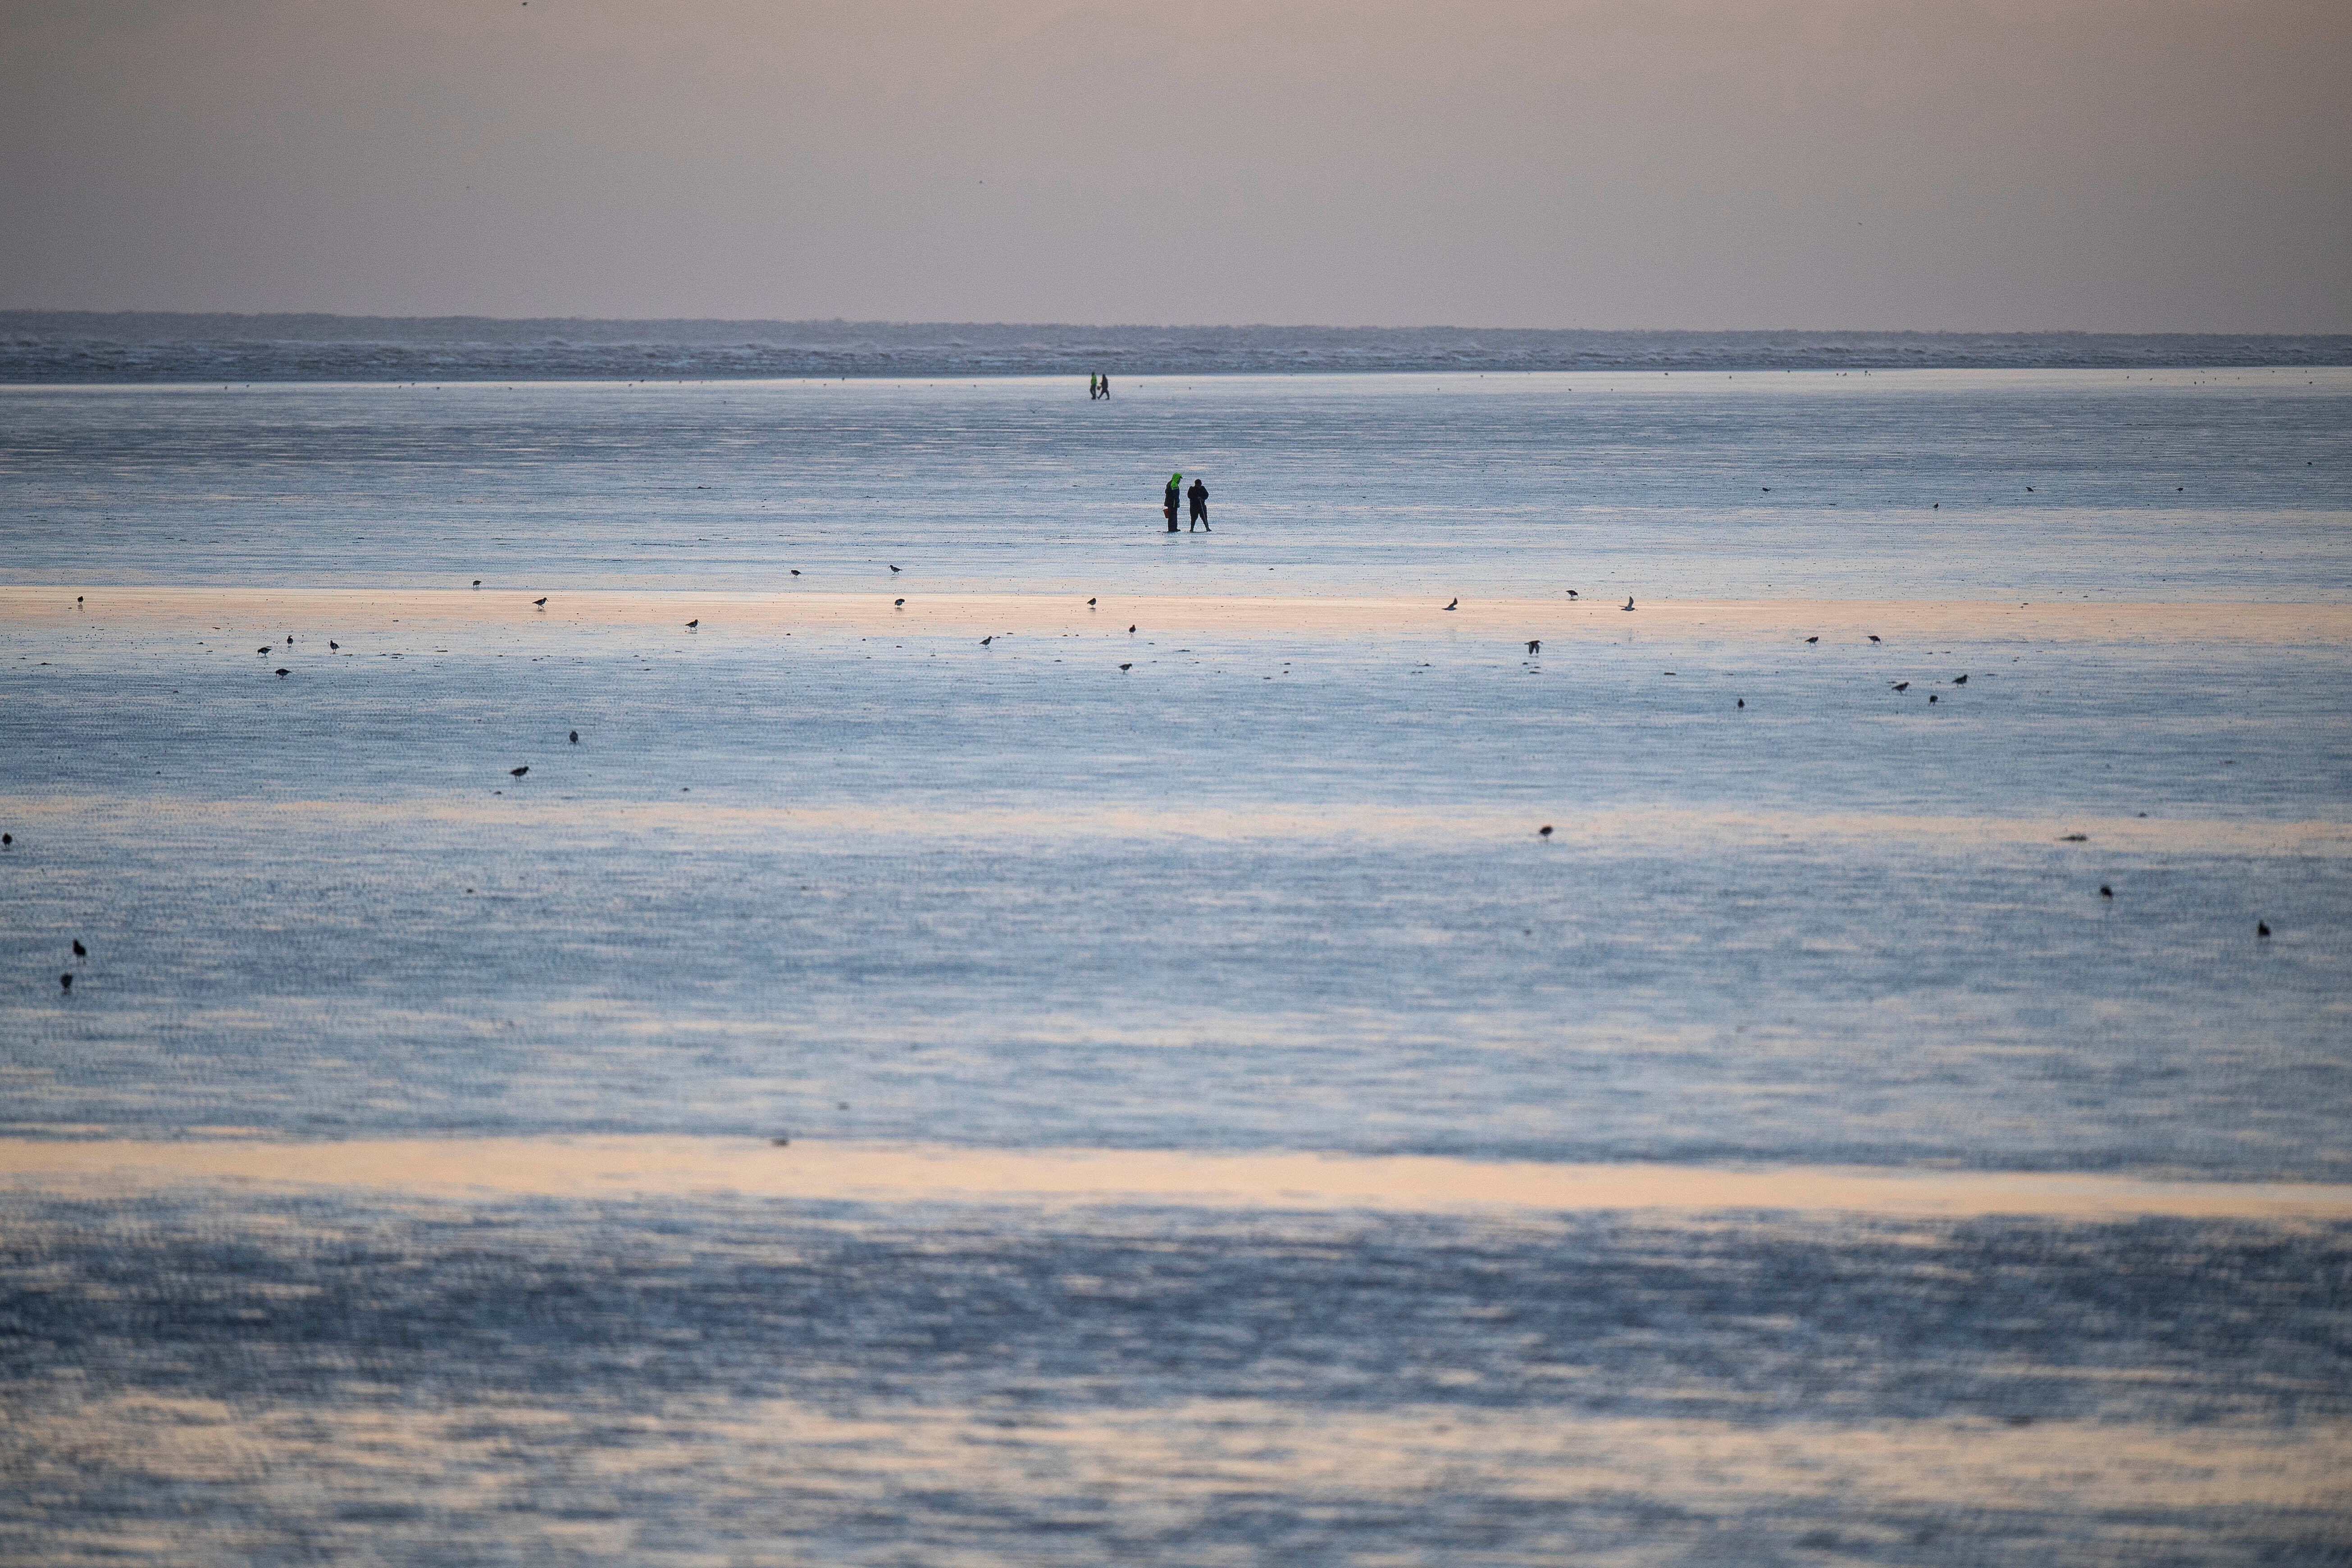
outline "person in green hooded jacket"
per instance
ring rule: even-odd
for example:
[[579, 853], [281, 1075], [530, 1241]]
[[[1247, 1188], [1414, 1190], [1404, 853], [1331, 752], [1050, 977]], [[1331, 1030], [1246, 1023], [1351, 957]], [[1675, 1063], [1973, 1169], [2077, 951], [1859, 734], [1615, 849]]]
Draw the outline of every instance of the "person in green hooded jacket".
[[1179, 471], [1171, 474], [1165, 489], [1163, 500], [1163, 513], [1166, 522], [1166, 531], [1172, 533], [1178, 531], [1177, 520], [1181, 493], [1182, 474]]

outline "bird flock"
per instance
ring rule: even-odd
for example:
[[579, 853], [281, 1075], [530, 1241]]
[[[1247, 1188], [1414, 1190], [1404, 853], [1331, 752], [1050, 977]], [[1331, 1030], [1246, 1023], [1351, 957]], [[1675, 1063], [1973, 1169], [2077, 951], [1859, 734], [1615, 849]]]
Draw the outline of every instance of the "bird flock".
[[[281, 644], [274, 640], [255, 649], [261, 658], [297, 645], [295, 634], [288, 632]], [[59, 996], [70, 998], [79, 968], [68, 968], [58, 975]], [[77, 936], [70, 941], [70, 953], [77, 967], [89, 958], [89, 948]], [[14, 830], [0, 830], [0, 852], [16, 852], [18, 842]], [[2117, 897], [2112, 882], [2102, 881], [2095, 895], [2104, 902], [2114, 903]], [[531, 773], [531, 764], [525, 763], [506, 769], [510, 780], [522, 781]], [[1542, 653], [1541, 638], [1527, 638], [1524, 648], [1530, 660]], [[1555, 837], [1555, 826], [1547, 822], [1535, 830], [1538, 840], [1549, 843]], [[2255, 937], [2268, 942], [2273, 934], [2266, 920], [2256, 921]], [[1971, 676], [1968, 671], [1949, 677], [1950, 688], [1966, 688]], [[1908, 679], [1888, 682], [1894, 693], [1906, 693], [1915, 682]], [[2061, 843], [2082, 844], [2089, 841], [2086, 834], [2070, 833], [2061, 837]], [[530, 601], [534, 611], [543, 613], [552, 595], [541, 595]], [[1004, 633], [992, 633], [977, 640], [980, 647], [991, 647]], [[1808, 634], [1801, 640], [1803, 647], [1819, 647], [1821, 634]], [[1457, 595], [1441, 608], [1447, 612], [1458, 612], [1462, 602]], [[702, 620], [698, 616], [683, 623], [687, 631], [698, 632]], [[1868, 646], [1885, 647], [1879, 634], [1864, 634]], [[272, 669], [274, 677], [283, 680], [293, 672], [282, 665]], [[581, 739], [578, 729], [567, 731], [567, 744], [577, 746]], [[342, 652], [341, 640], [327, 639], [330, 653]], [[1621, 609], [1632, 613], [1637, 605], [1630, 594]], [[1098, 596], [1088, 596], [1085, 605], [1089, 611], [1098, 608]], [[892, 599], [893, 609], [904, 609], [907, 599], [901, 595]], [[892, 576], [904, 574], [902, 566], [887, 563]], [[1132, 671], [1134, 660], [1118, 663], [1121, 673]], [[1139, 631], [1139, 623], [1131, 623], [1126, 629], [1130, 637]], [[1743, 711], [1747, 706], [1744, 696], [1736, 700], [1735, 708]], [[1578, 589], [1565, 590], [1570, 601], [1580, 597]], [[1940, 694], [1930, 692], [1927, 700], [1936, 704]], [[76, 596], [78, 609], [87, 604], [84, 596]], [[474, 579], [470, 586], [480, 589], [483, 580]], [[793, 576], [802, 575], [798, 569], [790, 569]]]

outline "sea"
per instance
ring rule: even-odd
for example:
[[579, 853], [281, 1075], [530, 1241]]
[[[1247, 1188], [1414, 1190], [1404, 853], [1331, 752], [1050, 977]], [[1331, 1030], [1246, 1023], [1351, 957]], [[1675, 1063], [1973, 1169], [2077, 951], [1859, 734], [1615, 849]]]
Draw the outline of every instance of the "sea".
[[[771, 1564], [2324, 1563], [2352, 1542], [2352, 355], [2343, 340], [1949, 339], [1920, 334], [1303, 334], [1275, 329], [804, 329], [733, 340], [853, 347], [822, 370], [658, 324], [313, 326], [62, 320], [15, 313], [0, 353], [0, 1563]], [[1211, 532], [1168, 530], [1162, 485], [1204, 482]]]

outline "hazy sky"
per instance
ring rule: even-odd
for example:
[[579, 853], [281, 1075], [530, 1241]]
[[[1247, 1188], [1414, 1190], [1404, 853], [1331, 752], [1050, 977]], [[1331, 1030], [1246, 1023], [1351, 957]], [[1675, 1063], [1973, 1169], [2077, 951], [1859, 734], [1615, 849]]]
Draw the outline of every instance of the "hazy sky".
[[2352, 331], [2352, 3], [2342, 0], [1511, 0], [1438, 5], [1362, 0], [856, 0], [851, 5], [537, 0], [0, 5], [0, 307], [1157, 322]]

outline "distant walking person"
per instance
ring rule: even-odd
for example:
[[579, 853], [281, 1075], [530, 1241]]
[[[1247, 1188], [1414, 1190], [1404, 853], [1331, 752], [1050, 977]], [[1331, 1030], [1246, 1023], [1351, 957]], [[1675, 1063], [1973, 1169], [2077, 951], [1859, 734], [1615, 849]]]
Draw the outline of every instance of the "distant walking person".
[[1099, 375], [1099, 395], [1104, 399], [1108, 399], [1111, 395], [1110, 384], [1107, 373]]
[[1186, 493], [1190, 505], [1189, 518], [1192, 523], [1197, 523], [1202, 531], [1212, 531], [1208, 523], [1207, 504], [1208, 489], [1204, 483], [1196, 478]]
[[1099, 378], [1097, 374], [1090, 373], [1089, 377], [1089, 400], [1097, 400], [1101, 395]]
[[1172, 474], [1166, 485], [1163, 499], [1163, 514], [1166, 521], [1166, 531], [1178, 532], [1177, 519], [1181, 489], [1182, 476], [1179, 471]]

